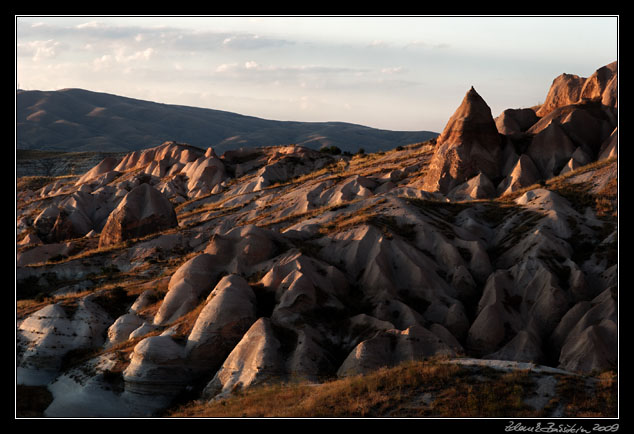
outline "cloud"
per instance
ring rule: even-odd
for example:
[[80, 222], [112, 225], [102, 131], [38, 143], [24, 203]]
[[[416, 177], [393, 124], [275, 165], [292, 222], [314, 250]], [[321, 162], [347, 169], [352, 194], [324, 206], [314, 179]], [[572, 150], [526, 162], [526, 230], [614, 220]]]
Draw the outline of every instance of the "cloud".
[[119, 40], [140, 42], [149, 41], [176, 50], [201, 51], [205, 52], [218, 49], [233, 50], [254, 50], [287, 46], [295, 43], [286, 39], [263, 36], [247, 32], [220, 32], [205, 30], [195, 30], [168, 26], [116, 25], [93, 20], [73, 25], [55, 25], [44, 22], [30, 23], [18, 21], [18, 37], [25, 39], [47, 39], [68, 40], [68, 44], [80, 40], [84, 43], [105, 43]]
[[284, 66], [260, 64], [252, 59], [241, 64], [237, 63], [225, 63], [218, 66], [215, 70], [217, 72], [223, 72], [244, 73], [248, 71], [256, 71], [260, 73], [283, 74], [318, 74], [323, 75], [349, 73], [354, 74], [369, 71], [364, 68], [356, 68], [316, 65], [304, 65]]
[[106, 27], [105, 25], [100, 23], [96, 21], [91, 21], [89, 22], [83, 23], [75, 26], [75, 28], [80, 29], [93, 29], [101, 27]]
[[258, 69], [259, 67], [258, 63], [254, 61], [247, 61], [246, 63], [245, 61], [244, 67], [247, 69]]
[[239, 50], [251, 50], [258, 49], [279, 47], [293, 44], [293, 42], [283, 39], [264, 37], [262, 37], [256, 34], [242, 33], [226, 34], [222, 42], [222, 47]]
[[17, 47], [18, 49], [18, 53], [23, 56], [31, 56], [32, 60], [36, 62], [47, 58], [51, 58], [57, 55], [62, 44], [54, 40], [51, 39], [47, 40], [39, 40], [22, 43], [18, 43]]
[[447, 43], [442, 42], [440, 43], [434, 43], [426, 41], [420, 40], [413, 40], [406, 44], [405, 48], [432, 48], [441, 49], [448, 48], [451, 46]]
[[369, 45], [368, 43], [368, 47], [373, 48], [384, 48], [388, 46], [388, 45], [385, 41], [379, 40], [373, 40]]
[[404, 68], [401, 66], [397, 66], [399, 67], [395, 67], [383, 68], [381, 69], [381, 73], [386, 74], [395, 74], [400, 73], [404, 71]]
[[101, 70], [112, 67], [115, 65], [125, 66], [133, 62], [144, 61], [149, 61], [154, 56], [155, 52], [154, 48], [149, 47], [143, 50], [140, 50], [129, 53], [129, 49], [123, 46], [117, 48], [111, 53], [105, 54], [94, 59], [92, 63], [94, 70]]
[[231, 71], [238, 67], [238, 64], [236, 63], [232, 63], [226, 64], [222, 64], [217, 67], [216, 66], [215, 72], [220, 73]]

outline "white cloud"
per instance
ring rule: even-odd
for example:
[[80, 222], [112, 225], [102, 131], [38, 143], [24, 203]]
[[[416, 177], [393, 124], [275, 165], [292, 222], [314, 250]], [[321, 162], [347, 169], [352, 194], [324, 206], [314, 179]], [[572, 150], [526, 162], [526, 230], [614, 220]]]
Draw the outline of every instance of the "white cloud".
[[399, 66], [397, 67], [393, 67], [385, 68], [381, 69], [381, 73], [388, 74], [393, 74], [400, 73], [404, 71], [403, 67]]
[[238, 65], [237, 63], [233, 63], [225, 64], [227, 63], [223, 64], [222, 64], [217, 67], [216, 66], [215, 72], [221, 73], [223, 72], [227, 72], [235, 69]]
[[108, 53], [94, 59], [92, 63], [94, 70], [101, 70], [112, 67], [115, 65], [126, 66], [131, 62], [148, 61], [152, 58], [155, 52], [153, 48], [149, 47], [144, 50], [136, 51], [129, 55], [127, 47], [117, 47], [113, 53]]
[[84, 23], [74, 26], [78, 29], [93, 29], [101, 27], [104, 27], [104, 25], [96, 21], [91, 21], [89, 22]]
[[154, 53], [155, 52], [153, 48], [149, 47], [144, 50], [135, 52], [135, 53], [127, 58], [126, 57], [126, 61], [137, 60], [150, 60]]
[[422, 40], [413, 40], [411, 41], [405, 45], [405, 48], [434, 48], [438, 49], [449, 48], [450, 44], [442, 42], [440, 43], [430, 42]]
[[258, 69], [259, 67], [258, 63], [254, 61], [246, 61], [244, 65], [246, 69]]
[[[240, 33], [235, 33], [233, 34], [225, 35], [222, 41], [222, 47], [239, 50], [248, 50], [270, 48], [280, 47], [293, 44], [293, 43], [287, 40], [277, 38], [261, 37], [260, 35], [247, 33], [246, 34]], [[210, 32], [202, 35], [208, 38], [216, 37], [220, 34], [215, 34]]]
[[51, 39], [47, 40], [40, 40], [23, 43], [18, 43], [18, 51], [24, 55], [31, 56], [33, 61], [39, 61], [48, 58], [52, 58], [58, 54], [58, 50], [61, 46], [61, 44], [54, 40]]
[[93, 60], [92, 65], [93, 63], [93, 68], [97, 71], [102, 70], [111, 66], [114, 64], [114, 56], [110, 55], [104, 55], [102, 56], [97, 58]]
[[369, 45], [368, 43], [368, 47], [375, 48], [384, 48], [388, 46], [388, 45], [385, 41], [381, 40], [373, 40]]

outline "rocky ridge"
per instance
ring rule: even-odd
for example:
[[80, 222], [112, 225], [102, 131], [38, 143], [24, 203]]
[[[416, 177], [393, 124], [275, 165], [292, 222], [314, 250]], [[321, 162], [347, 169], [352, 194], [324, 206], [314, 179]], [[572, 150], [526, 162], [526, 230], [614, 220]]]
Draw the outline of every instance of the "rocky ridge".
[[54, 398], [44, 415], [120, 417], [157, 415], [176, 401], [189, 398], [216, 399], [239, 389], [271, 381], [309, 380], [355, 375], [406, 361], [438, 356], [535, 363], [582, 374], [617, 369], [618, 295], [616, 202], [618, 137], [616, 127], [616, 101], [604, 96], [615, 86], [605, 70], [586, 80], [555, 80], [553, 87], [565, 83], [569, 98], [547, 98], [549, 112], [511, 110], [494, 119], [483, 98], [472, 87], [438, 140], [409, 145], [385, 153], [336, 156], [293, 145], [228, 151], [222, 155], [172, 141], [116, 159], [106, 159], [80, 177], [64, 178], [36, 190], [17, 192], [17, 384], [47, 386]]

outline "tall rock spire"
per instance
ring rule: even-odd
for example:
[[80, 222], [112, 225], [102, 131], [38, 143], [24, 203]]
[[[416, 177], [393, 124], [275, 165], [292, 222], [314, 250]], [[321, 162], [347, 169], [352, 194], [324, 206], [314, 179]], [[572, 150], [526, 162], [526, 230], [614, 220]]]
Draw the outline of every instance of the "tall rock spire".
[[454, 187], [481, 173], [485, 174], [489, 179], [494, 179], [500, 176], [501, 139], [489, 107], [472, 86], [465, 96], [461, 104], [448, 122], [444, 130], [437, 140], [436, 149], [432, 158], [424, 183], [423, 189], [430, 191], [438, 191], [444, 194], [448, 193]]

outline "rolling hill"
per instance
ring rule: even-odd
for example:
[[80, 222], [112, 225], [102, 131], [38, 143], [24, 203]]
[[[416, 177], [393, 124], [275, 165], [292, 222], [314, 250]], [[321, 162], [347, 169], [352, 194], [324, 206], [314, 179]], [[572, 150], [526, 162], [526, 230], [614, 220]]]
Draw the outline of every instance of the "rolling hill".
[[64, 89], [55, 91], [32, 91], [18, 90], [16, 98], [16, 148], [33, 150], [127, 152], [151, 147], [167, 141], [185, 142], [202, 148], [213, 147], [218, 154], [242, 147], [250, 147], [295, 144], [315, 149], [325, 146], [338, 146], [342, 151], [356, 152], [362, 147], [368, 152], [393, 149], [398, 146], [429, 140], [438, 134], [430, 131], [398, 131], [382, 130], [354, 124], [339, 122], [301, 122], [269, 120], [218, 110], [157, 103], [80, 89]]

